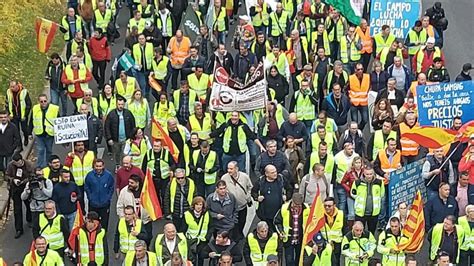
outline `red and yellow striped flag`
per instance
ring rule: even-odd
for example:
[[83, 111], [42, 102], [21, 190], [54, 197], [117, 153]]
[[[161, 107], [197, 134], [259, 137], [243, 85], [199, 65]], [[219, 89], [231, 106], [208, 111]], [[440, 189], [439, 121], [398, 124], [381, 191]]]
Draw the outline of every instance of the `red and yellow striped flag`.
[[76, 243], [77, 243], [76, 239], [79, 234], [79, 231], [81, 227], [82, 227], [84, 223], [84, 219], [81, 206], [79, 202], [80, 201], [76, 201], [76, 209], [77, 209], [73, 227], [70, 233], [70, 235], [68, 239], [68, 243], [73, 252], [74, 251], [76, 250]]
[[401, 244], [397, 246], [397, 250], [403, 251], [407, 253], [414, 253], [418, 252], [421, 248], [423, 243], [425, 231], [425, 222], [423, 210], [423, 201], [420, 190], [418, 191], [413, 201], [407, 220], [406, 224], [402, 230], [402, 234], [408, 238], [408, 241]]
[[25, 265], [28, 266], [36, 266], [38, 265], [37, 260], [36, 253], [35, 240], [33, 240], [30, 246], [30, 250], [31, 254], [29, 264]]
[[145, 178], [140, 197], [140, 200], [143, 207], [148, 213], [152, 221], [162, 218], [162, 212], [161, 208], [156, 192], [154, 184], [152, 179], [152, 175], [149, 169], [147, 169]]
[[303, 232], [302, 249], [300, 255], [300, 265], [303, 262], [304, 248], [308, 242], [312, 240], [313, 236], [319, 232], [325, 225], [325, 221], [324, 208], [322, 200], [320, 196], [320, 190], [318, 185], [318, 190], [311, 206], [306, 225]]
[[176, 145], [163, 128], [158, 121], [156, 121], [153, 117], [152, 122], [152, 128], [151, 130], [153, 139], [158, 139], [162, 140], [164, 146], [166, 146], [176, 163], [177, 162], [178, 162], [179, 155], [179, 151]]
[[58, 24], [49, 20], [42, 18], [37, 17], [39, 18], [36, 19], [35, 28], [37, 39], [37, 47], [38, 51], [42, 53], [46, 53], [49, 49], [51, 45], [54, 38], [56, 32], [58, 28]]
[[457, 137], [457, 132], [453, 130], [428, 126], [421, 127], [415, 127], [408, 132], [403, 134], [402, 136], [410, 139], [418, 143], [422, 146], [428, 148], [437, 149], [442, 147], [447, 144], [449, 144], [455, 141]]

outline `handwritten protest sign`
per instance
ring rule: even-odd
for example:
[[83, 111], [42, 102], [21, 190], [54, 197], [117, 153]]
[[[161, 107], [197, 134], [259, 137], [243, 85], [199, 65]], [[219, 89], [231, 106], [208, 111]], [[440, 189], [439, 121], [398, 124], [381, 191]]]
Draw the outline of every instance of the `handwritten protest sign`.
[[61, 117], [54, 120], [55, 143], [58, 144], [69, 143], [77, 141], [86, 140], [89, 138], [88, 134], [87, 119], [86, 115], [77, 115], [73, 116]]
[[371, 4], [370, 19], [370, 28], [372, 36], [380, 32], [383, 25], [389, 25], [391, 28], [391, 32], [396, 36], [394, 37], [404, 39], [408, 33], [408, 32], [420, 15], [420, 0], [372, 0]]

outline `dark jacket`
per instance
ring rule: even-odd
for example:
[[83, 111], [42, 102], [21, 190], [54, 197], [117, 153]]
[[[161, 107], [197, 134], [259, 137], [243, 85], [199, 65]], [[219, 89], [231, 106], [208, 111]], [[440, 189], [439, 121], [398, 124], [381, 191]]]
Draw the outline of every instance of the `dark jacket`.
[[[403, 71], [404, 69], [405, 77], [405, 82], [404, 87], [406, 93], [409, 89], [412, 81], [410, 72], [408, 68], [404, 65], [402, 65]], [[394, 66], [393, 64], [388, 67], [387, 71], [389, 75], [389, 77], [392, 77]]]
[[85, 179], [84, 190], [86, 194], [89, 201], [89, 206], [97, 208], [101, 208], [110, 206], [111, 201], [114, 191], [114, 178], [110, 172], [105, 168], [103, 173], [99, 175], [94, 169], [86, 175]]
[[[268, 241], [272, 236], [273, 232], [269, 229], [268, 232], [267, 237], [263, 239], [260, 239], [257, 235], [257, 231], [255, 228], [252, 233], [253, 233], [254, 238], [257, 240], [260, 250], [263, 252]], [[244, 258], [247, 266], [252, 266], [253, 264], [251, 258], [251, 252], [248, 240], [249, 235], [245, 240], [244, 242], [243, 253]], [[281, 242], [278, 237], [278, 246], [277, 248], [278, 256], [281, 260], [283, 256], [283, 248]]]
[[[389, 100], [391, 106], [392, 105], [396, 105], [398, 107], [399, 111], [400, 109], [403, 105], [405, 100], [405, 94], [403, 91], [396, 89], [395, 90], [395, 99], [393, 99]], [[375, 103], [378, 103], [380, 99], [384, 98], [387, 99], [388, 99], [388, 89], [384, 89], [384, 90], [378, 92]]]
[[[227, 193], [223, 201], [221, 201], [214, 191], [214, 193], [208, 195], [206, 202], [207, 208], [209, 212], [211, 219], [212, 217], [214, 227], [216, 231], [224, 230], [229, 231], [238, 223], [238, 218], [237, 203], [234, 195], [230, 193]], [[224, 215], [224, 218], [220, 219], [216, 219], [218, 214]]]
[[[283, 242], [285, 247], [290, 245], [291, 243], [291, 239], [293, 232], [293, 218], [291, 214], [291, 204], [292, 203], [288, 204], [288, 209], [290, 213], [289, 225], [284, 225], [283, 223], [283, 219], [281, 213], [281, 207], [278, 211], [274, 218], [274, 224], [276, 228], [279, 232], [284, 232], [284, 226], [289, 226], [290, 228], [288, 232], [288, 238], [287, 242]], [[303, 237], [303, 213], [306, 208], [309, 208], [309, 206], [305, 204], [303, 204], [301, 213], [298, 218], [299, 219], [298, 224], [299, 225], [298, 234]]]
[[[213, 52], [217, 47], [217, 43], [214, 38], [212, 40], [210, 33], [206, 36], [198, 35], [195, 40], [193, 44], [194, 46], [199, 47], [199, 55], [204, 58], [205, 62], [208, 62]], [[204, 65], [204, 69], [206, 70], [206, 65]]]
[[[171, 215], [176, 218], [184, 218], [184, 212], [190, 209], [187, 199], [188, 193], [189, 195], [190, 179], [186, 179], [186, 183], [183, 187], [183, 191], [181, 191], [181, 186], [177, 183], [175, 197], [173, 202], [171, 202], [171, 182], [169, 182], [164, 196], [163, 213], [165, 217]], [[180, 213], [180, 207], [182, 196], [186, 199], [182, 201], [183, 205], [183, 213]], [[173, 213], [171, 211], [171, 203], [174, 206]], [[196, 189], [194, 192], [193, 199], [196, 195]]]
[[152, 43], [155, 48], [161, 45], [163, 41], [163, 37], [161, 32], [155, 25], [151, 31], [146, 29], [143, 32], [144, 35], [147, 40], [147, 42]]
[[262, 176], [253, 183], [253, 187], [251, 191], [251, 195], [254, 200], [258, 202], [257, 198], [261, 195], [266, 197], [262, 202], [259, 202], [259, 206], [256, 212], [258, 217], [262, 220], [274, 219], [273, 218], [284, 202], [283, 195], [286, 195], [286, 199], [291, 199], [293, 192], [291, 185], [283, 176], [279, 174], [276, 180], [272, 182], [268, 182], [265, 176]]
[[[104, 131], [106, 140], [112, 140], [117, 143], [119, 136], [119, 117], [116, 109], [115, 109], [109, 113], [106, 118], [105, 123]], [[133, 114], [127, 109], [123, 109], [123, 115], [125, 127], [125, 134], [127, 139], [132, 137], [132, 132], [135, 127], [135, 120]]]
[[60, 57], [60, 62], [58, 66], [56, 67], [51, 60], [48, 63], [45, 73], [45, 77], [48, 81], [49, 79], [50, 89], [58, 90], [60, 91], [65, 90], [65, 88], [61, 81], [61, 78], [63, 70], [64, 69], [66, 64], [63, 62], [61, 58]]
[[228, 51], [223, 57], [221, 61], [218, 56], [216, 51], [210, 57], [209, 61], [208, 61], [206, 73], [209, 74], [213, 73], [214, 71], [215, 66], [216, 62], [220, 64], [227, 72], [230, 76], [233, 72], [234, 61], [232, 56]]
[[442, 83], [450, 82], [450, 77], [448, 72], [446, 68], [444, 67], [443, 67], [440, 69], [436, 69], [432, 67], [430, 67], [427, 72], [427, 80], [431, 82], [444, 82]]
[[[210, 252], [214, 252], [218, 254], [222, 254], [223, 250], [229, 252], [232, 256], [232, 261], [233, 263], [242, 261], [242, 252], [241, 252], [239, 247], [236, 242], [232, 241], [231, 240], [230, 245], [223, 246], [219, 245], [217, 245], [215, 240], [213, 237], [206, 246], [201, 250], [200, 255], [201, 258], [205, 259], [209, 258], [209, 254]], [[209, 265], [212, 266], [218, 265], [218, 257], [211, 259], [210, 258]]]
[[100, 144], [102, 140], [103, 136], [103, 130], [102, 121], [94, 115], [93, 114], [89, 114], [87, 120], [88, 130], [88, 134], [89, 140], [85, 141], [86, 147], [87, 150], [91, 150], [95, 152], [97, 152], [97, 144]]
[[[278, 173], [283, 174], [286, 176], [291, 176], [291, 167], [289, 163], [288, 159], [284, 153], [280, 151], [277, 150], [275, 156], [270, 156], [267, 151], [263, 153], [258, 156], [255, 165], [255, 172], [258, 172], [263, 175], [265, 172], [265, 167], [270, 164], [274, 165], [276, 168]], [[286, 173], [283, 172], [286, 170]]]
[[347, 117], [349, 112], [350, 106], [350, 102], [347, 96], [343, 94], [341, 96], [340, 103], [340, 107], [337, 107], [335, 103], [335, 99], [333, 93], [331, 92], [324, 100], [322, 104], [322, 108], [321, 109], [326, 111], [328, 116], [329, 117], [333, 119], [338, 126], [341, 126], [347, 123]]
[[[468, 184], [468, 188], [467, 193], [468, 204], [474, 204], [474, 185]], [[454, 198], [456, 198], [458, 194], [457, 187], [458, 189], [458, 183], [456, 182], [450, 186], [450, 195]]]
[[379, 92], [386, 88], [386, 85], [388, 80], [390, 76], [386, 71], [383, 71], [378, 74], [374, 71], [371, 73], [370, 74], [371, 86], [371, 90], [377, 92]]
[[242, 55], [239, 53], [236, 54], [235, 57], [233, 69], [233, 72], [236, 77], [240, 79], [241, 83], [245, 78], [246, 76], [249, 71], [251, 66], [255, 66], [257, 63], [257, 59], [255, 55], [251, 52], [249, 50], [247, 55]]
[[346, 130], [345, 130], [340, 139], [339, 144], [339, 149], [342, 150], [343, 148], [344, 143], [349, 142], [353, 143], [354, 147], [354, 151], [360, 156], [364, 157], [365, 151], [365, 141], [363, 136], [363, 132], [359, 129], [357, 133], [354, 135], [350, 134], [349, 129], [348, 129]]
[[303, 138], [305, 142], [306, 141], [308, 140], [308, 133], [305, 124], [300, 121], [299, 120], [296, 124], [292, 124], [288, 121], [285, 121], [281, 126], [278, 133], [278, 139], [280, 142], [284, 140], [282, 139], [285, 138], [289, 136], [293, 136], [296, 139]]
[[183, 77], [186, 77], [195, 72], [191, 69], [199, 65], [200, 66], [204, 67], [206, 63], [206, 59], [199, 55], [198, 56], [197, 60], [191, 60], [190, 56], [186, 58], [183, 64], [182, 72]]
[[[18, 84], [19, 88], [20, 88], [17, 92], [13, 94], [12, 112], [9, 116], [15, 118], [20, 119], [21, 117], [21, 102], [19, 101], [21, 92], [24, 88], [22, 84]], [[25, 104], [25, 120], [27, 120], [30, 115], [32, 107], [32, 104], [29, 92], [26, 89]], [[9, 101], [7, 99], [5, 109], [9, 111], [10, 105]], [[32, 126], [32, 122], [28, 122], [31, 124]], [[28, 130], [29, 132], [29, 127]]]
[[456, 77], [455, 81], [457, 82], [466, 81], [472, 80], [471, 76], [470, 75], [465, 73], [466, 72], [462, 72]]
[[[277, 102], [282, 103], [285, 101], [285, 97], [289, 94], [289, 84], [285, 77], [281, 74], [277, 74], [274, 78], [271, 74], [267, 76], [268, 89], [272, 88], [275, 92], [275, 100], [277, 100]], [[268, 98], [270, 95], [270, 93], [268, 93]]]
[[76, 202], [71, 202], [71, 193], [75, 193], [78, 201], [82, 200], [80, 190], [79, 192], [78, 186], [72, 181], [68, 183], [62, 182], [57, 183], [54, 187], [53, 190], [52, 200], [56, 202], [57, 209], [59, 214], [67, 215], [73, 213], [77, 210], [76, 207]]
[[15, 151], [16, 150], [20, 151], [22, 148], [22, 144], [19, 130], [15, 124], [9, 122], [6, 127], [4, 132], [2, 133], [0, 129], [0, 156], [8, 156], [8, 157], [12, 156]]
[[459, 211], [457, 202], [454, 197], [450, 195], [447, 200], [445, 204], [442, 199], [438, 196], [432, 198], [428, 200], [424, 208], [425, 224], [426, 232], [431, 228], [438, 223], [442, 223], [444, 219], [447, 215], [453, 215], [457, 218]]

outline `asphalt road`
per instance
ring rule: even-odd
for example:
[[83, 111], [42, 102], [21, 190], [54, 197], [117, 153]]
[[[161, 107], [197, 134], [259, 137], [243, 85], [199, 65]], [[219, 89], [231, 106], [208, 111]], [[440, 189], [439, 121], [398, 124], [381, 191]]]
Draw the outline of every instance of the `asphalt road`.
[[[469, 47], [474, 41], [472, 26], [472, 14], [474, 10], [474, 1], [470, 0], [458, 0], [454, 1], [446, 0], [438, 0], [442, 2], [449, 22], [449, 27], [447, 32], [445, 32], [445, 43], [444, 50], [447, 60], [447, 67], [453, 80], [459, 72], [464, 63], [469, 62], [474, 63], [474, 55]], [[29, 228], [25, 226], [25, 233], [20, 239], [14, 239], [15, 230], [12, 219], [12, 215], [10, 215], [10, 220], [5, 224], [3, 229], [0, 233], [0, 256], [4, 258], [10, 264], [16, 261], [22, 261], [24, 256], [28, 251], [32, 239], [32, 235]], [[111, 49], [115, 57], [120, 51], [124, 45], [125, 30], [128, 19], [128, 9], [122, 8], [119, 18], [120, 31], [122, 36]], [[111, 209], [108, 238], [110, 253], [112, 255], [113, 239], [116, 224], [118, 219], [115, 210], [116, 195], [113, 201]], [[104, 151], [102, 143], [102, 149], [99, 149], [99, 157], [102, 153], [108, 169], [113, 172], [114, 164], [113, 159]], [[64, 159], [69, 150], [60, 145], [55, 145], [54, 149], [54, 153]], [[417, 257], [420, 265], [426, 265], [427, 259], [427, 250], [426, 245]], [[158, 221], [154, 223], [154, 235], [162, 231], [164, 221]], [[423, 10], [433, 5], [435, 1], [431, 0], [423, 0]], [[252, 226], [256, 222], [254, 218], [254, 211], [250, 211], [247, 221], [252, 221]], [[114, 261], [111, 255], [111, 265], [120, 265], [118, 261]], [[236, 53], [234, 49], [227, 47], [231, 52]], [[233, 36], [229, 33], [229, 40]], [[234, 26], [231, 26], [231, 34]], [[69, 106], [69, 112], [73, 107]], [[244, 12], [242, 7], [240, 12]], [[95, 84], [90, 87], [95, 88]]]

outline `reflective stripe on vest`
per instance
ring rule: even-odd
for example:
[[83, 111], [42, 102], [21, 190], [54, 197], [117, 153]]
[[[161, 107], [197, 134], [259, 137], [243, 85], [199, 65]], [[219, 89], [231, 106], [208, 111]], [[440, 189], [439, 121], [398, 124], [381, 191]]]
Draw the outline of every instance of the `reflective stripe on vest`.
[[379, 54], [382, 50], [383, 48], [390, 47], [392, 43], [396, 40], [396, 37], [392, 34], [390, 34], [385, 40], [381, 33], [379, 33], [374, 36], [374, 40], [376, 45], [376, 54]]
[[[247, 137], [243, 129], [243, 125], [239, 125], [237, 128], [237, 140], [239, 147], [239, 151], [244, 154], [247, 150]], [[232, 137], [232, 126], [228, 126], [225, 131], [224, 133], [223, 140], [223, 152], [228, 153], [230, 149], [230, 145]]]
[[350, 42], [350, 46], [349, 47], [350, 51], [348, 53], [348, 41], [346, 37], [345, 36], [341, 38], [340, 43], [340, 60], [345, 64], [349, 62], [349, 60], [354, 62], [360, 60], [361, 56], [359, 51], [356, 46], [357, 41], [357, 35], [355, 35], [356, 37]]
[[264, 248], [263, 253], [260, 247], [259, 242], [256, 238], [253, 233], [249, 233], [247, 239], [250, 250], [250, 256], [253, 265], [260, 265], [262, 266], [267, 265], [267, 257], [270, 255], [278, 255], [278, 233], [273, 233], [271, 237], [267, 241]]
[[286, 34], [287, 23], [288, 19], [288, 14], [286, 11], [282, 11], [281, 15], [278, 18], [276, 11], [275, 11], [270, 14], [270, 16], [272, 25], [271, 26], [272, 30], [270, 35], [273, 36], [279, 36], [285, 34]]
[[94, 13], [95, 17], [96, 24], [97, 28], [101, 28], [105, 34], [106, 30], [107, 32], [107, 27], [109, 23], [112, 19], [112, 12], [110, 9], [106, 9], [104, 14], [103, 16], [98, 8]]
[[[177, 183], [176, 178], [172, 178], [170, 185], [170, 212], [173, 213], [174, 211], [174, 205], [177, 188]], [[186, 177], [189, 188], [186, 200], [187, 200], [189, 206], [191, 206], [192, 201], [194, 196], [195, 187], [193, 179], [187, 178]]]
[[166, 77], [168, 73], [168, 68], [169, 58], [166, 56], [162, 56], [162, 58], [158, 64], [157, 63], [155, 59], [154, 59], [152, 63], [152, 67], [154, 74], [155, 79], [160, 80], [164, 80]]
[[427, 33], [425, 29], [423, 29], [418, 33], [412, 29], [413, 30], [410, 30], [408, 34], [410, 42], [411, 43], [420, 43], [417, 45], [409, 46], [408, 49], [408, 54], [413, 56], [414, 55], [418, 52], [421, 46], [421, 45], [425, 43], [427, 39]]
[[38, 136], [44, 133], [44, 129], [49, 136], [54, 136], [54, 120], [58, 117], [59, 111], [59, 107], [53, 104], [49, 104], [47, 110], [45, 114], [45, 120], [44, 118], [45, 125], [43, 125], [43, 113], [39, 104], [36, 104], [32, 110], [33, 133]]
[[195, 73], [188, 75], [187, 78], [190, 89], [194, 90], [199, 98], [202, 100], [206, 100], [207, 95], [207, 91], [210, 86], [210, 77], [208, 74], [202, 73], [200, 78], [198, 79]]
[[349, 77], [349, 97], [351, 102], [353, 106], [368, 106], [368, 93], [370, 86], [370, 78], [369, 74], [363, 74], [362, 81], [360, 81], [358, 77], [354, 74]]
[[[95, 258], [94, 260], [98, 266], [104, 264], [105, 256], [104, 250], [104, 246], [105, 230], [101, 229], [99, 233], [96, 236], [94, 247], [94, 252]], [[79, 245], [81, 260], [82, 265], [87, 265], [90, 261], [89, 252], [89, 244], [88, 235], [83, 228], [80, 228], [79, 233]]]
[[126, 85], [125, 89], [122, 81], [120, 78], [115, 81], [115, 87], [118, 95], [120, 95], [124, 97], [127, 101], [130, 100], [135, 90], [136, 80], [134, 77], [128, 76], [127, 75]]
[[370, 35], [370, 29], [368, 26], [365, 32], [358, 26], [356, 29], [356, 32], [361, 40], [362, 46], [362, 48], [360, 52], [363, 53], [371, 54], [373, 51], [373, 41], [371, 36]]
[[411, 131], [411, 128], [404, 122], [399, 125], [400, 134], [401, 136], [400, 140], [401, 148], [401, 155], [404, 156], [414, 156], [418, 155], [419, 144], [416, 142], [408, 138], [404, 137], [403, 138], [403, 134]]
[[397, 139], [397, 134], [395, 131], [391, 130], [391, 131], [386, 139], [384, 140], [383, 134], [382, 130], [376, 130], [374, 134], [373, 154], [373, 160], [375, 160], [379, 151], [379, 150], [383, 150], [387, 147], [387, 143], [386, 140], [390, 138]]
[[202, 127], [199, 121], [196, 117], [196, 115], [193, 115], [189, 117], [189, 123], [191, 128], [191, 132], [193, 132], [197, 133], [200, 139], [203, 140], [208, 139], [209, 135], [212, 131], [211, 124], [212, 124], [211, 117], [209, 113], [204, 113], [204, 117], [202, 123]]
[[[184, 234], [182, 233], [177, 233], [177, 234], [176, 238], [180, 238], [178, 239], [180, 240], [176, 239], [176, 240], [176, 244], [178, 249], [179, 254], [180, 254], [183, 261], [187, 261], [188, 250], [187, 246], [187, 242]], [[163, 247], [161, 243], [164, 236], [164, 234], [159, 234], [156, 239], [155, 242], [155, 252], [160, 265], [164, 264], [163, 261]]]
[[154, 57], [154, 53], [153, 46], [151, 43], [145, 43], [144, 49], [146, 62], [146, 65], [143, 65], [142, 58], [142, 46], [139, 44], [141, 43], [137, 43], [133, 45], [133, 57], [135, 61], [135, 63], [142, 66], [149, 70], [150, 68], [151, 70], [152, 62]]
[[[170, 171], [169, 170], [169, 152], [166, 152], [163, 148], [160, 152], [160, 156], [159, 160], [160, 166], [161, 179], [165, 179], [169, 178]], [[153, 173], [155, 169], [155, 157], [153, 149], [151, 149], [147, 151], [147, 158], [148, 162], [147, 163], [147, 168], [151, 171], [149, 172]]]
[[309, 96], [303, 95], [299, 90], [295, 92], [294, 96], [296, 100], [295, 108], [295, 112], [301, 120], [314, 120], [316, 116], [315, 113], [315, 107], [311, 101]]
[[[127, 225], [125, 219], [126, 218], [120, 218], [118, 229], [119, 233], [119, 235], [120, 251], [125, 254], [129, 251], [133, 251], [134, 250], [134, 246], [138, 238], [130, 234], [127, 229]], [[134, 231], [135, 232], [140, 233], [141, 231], [142, 224], [142, 220], [136, 218], [135, 222], [135, 226], [130, 229]]]
[[[368, 187], [367, 183], [357, 180], [353, 183], [352, 190], [356, 189], [356, 195], [354, 205], [355, 214], [360, 217], [364, 217], [366, 215], [365, 212], [367, 202], [367, 197], [368, 193], [367, 189]], [[374, 180], [371, 185], [372, 203], [373, 207], [371, 215], [373, 216], [377, 216], [380, 214], [381, 206], [381, 199], [384, 194], [385, 189], [384, 188], [384, 184], [379, 180]]]
[[93, 164], [95, 157], [94, 153], [91, 151], [87, 151], [82, 160], [81, 160], [79, 156], [75, 155], [71, 166], [71, 171], [73, 175], [75, 182], [78, 186], [83, 186], [84, 184], [85, 178], [87, 174], [93, 170]]
[[46, 238], [50, 248], [53, 250], [57, 250], [64, 247], [65, 241], [63, 234], [61, 230], [61, 221], [62, 215], [58, 215], [54, 217], [52, 223], [49, 223], [47, 218], [43, 212], [39, 217], [39, 230], [41, 233], [40, 235]]
[[[207, 173], [208, 171], [214, 167], [216, 162], [217, 156], [216, 152], [211, 150], [207, 156], [206, 161], [204, 165], [204, 183], [207, 185], [211, 185], [215, 184], [217, 175], [217, 171], [216, 171], [212, 173]], [[201, 152], [200, 150], [195, 150], [193, 153], [193, 161], [195, 167], [196, 165], [198, 160]]]
[[[21, 120], [25, 119], [26, 115], [26, 97], [28, 93], [29, 92], [25, 89], [21, 87], [21, 88], [17, 93], [17, 97], [19, 97], [20, 111], [20, 116]], [[9, 115], [12, 119], [13, 115], [13, 106], [14, 98], [13, 93], [9, 88], [7, 91], [7, 99], [9, 111]]]
[[[91, 98], [91, 102], [89, 103], [84, 103], [87, 104], [88, 105], [91, 110], [92, 108], [92, 114], [98, 117], [99, 115], [99, 106], [98, 102], [96, 98]], [[79, 98], [78, 100], [77, 98], [76, 105], [77, 109], [80, 110], [80, 107], [84, 102], [84, 98]]]
[[401, 152], [400, 150], [396, 150], [395, 154], [393, 156], [392, 161], [390, 161], [387, 155], [385, 150], [380, 150], [378, 157], [380, 161], [381, 165], [381, 169], [386, 173], [389, 173], [394, 171], [399, 167], [401, 166]]
[[324, 237], [327, 241], [332, 241], [336, 243], [341, 243], [343, 239], [344, 214], [342, 210], [338, 210], [337, 214], [332, 226], [331, 226], [326, 222], [323, 228], [321, 228], [321, 232]]
[[[86, 66], [83, 64], [79, 64], [78, 74], [78, 78], [82, 80], [86, 80], [87, 71]], [[75, 80], [74, 76], [74, 72], [71, 66], [71, 65], [68, 64], [65, 68], [65, 74], [67, 79], [73, 81], [71, 80]], [[80, 87], [83, 92], [89, 88], [88, 83], [80, 83]], [[68, 92], [73, 93], [75, 92], [75, 86], [74, 84], [70, 84], [69, 86], [68, 84]]]
[[[290, 235], [289, 236], [289, 231], [292, 225], [290, 223], [290, 212], [289, 210], [290, 202], [286, 202], [288, 203], [283, 204], [280, 211], [281, 212], [282, 220], [283, 231], [284, 235], [283, 242], [287, 242]], [[305, 228], [309, 215], [309, 207], [305, 202], [303, 205], [304, 210], [303, 211], [303, 218], [302, 216], [303, 224], [303, 228]]]
[[145, 128], [149, 119], [148, 120], [147, 114], [148, 116], [148, 109], [149, 107], [147, 99], [144, 96], [141, 103], [131, 99], [127, 103], [127, 108], [133, 115], [135, 119], [136, 127], [141, 128]]
[[209, 212], [205, 212], [203, 216], [202, 214], [199, 218], [199, 222], [196, 222], [196, 221], [192, 213], [191, 214], [192, 210], [188, 211], [186, 211], [184, 215], [185, 221], [188, 227], [186, 234], [187, 239], [197, 239], [204, 242], [206, 241], [206, 237], [208, 230], [210, 218]]

